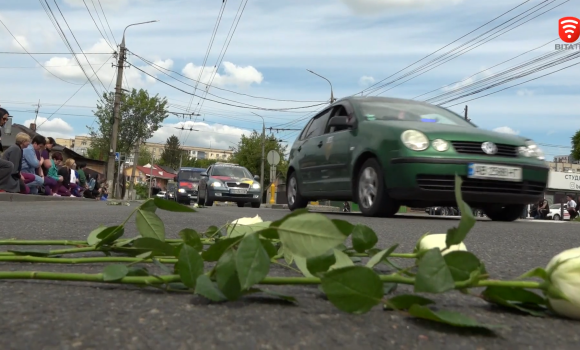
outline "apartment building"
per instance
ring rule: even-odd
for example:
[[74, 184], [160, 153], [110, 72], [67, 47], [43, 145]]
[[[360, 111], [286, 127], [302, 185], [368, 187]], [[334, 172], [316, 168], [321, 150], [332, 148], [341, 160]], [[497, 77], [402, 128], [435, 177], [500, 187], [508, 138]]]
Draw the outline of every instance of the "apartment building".
[[550, 170], [557, 172], [561, 172], [580, 173], [580, 162], [569, 155], [565, 155], [561, 156], [555, 156], [553, 161], [549, 162]]
[[[205, 159], [211, 159], [224, 160], [229, 158], [234, 153], [230, 150], [211, 148], [196, 147], [190, 146], [181, 146], [187, 153], [190, 158]], [[73, 139], [56, 139], [55, 141], [59, 144], [67, 147], [82, 155], [86, 155], [87, 151], [90, 147], [90, 138], [87, 136], [82, 136], [78, 135]], [[151, 153], [154, 159], [158, 159], [161, 157], [165, 144], [159, 143], [146, 142], [145, 145], [150, 153]], [[128, 162], [132, 162], [132, 155], [130, 155], [126, 158]]]

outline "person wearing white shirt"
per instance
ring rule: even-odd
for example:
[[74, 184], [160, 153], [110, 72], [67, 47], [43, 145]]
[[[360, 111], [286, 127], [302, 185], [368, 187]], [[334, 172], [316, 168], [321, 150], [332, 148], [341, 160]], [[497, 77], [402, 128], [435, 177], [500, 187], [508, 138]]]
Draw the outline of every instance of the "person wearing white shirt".
[[567, 211], [569, 212], [570, 216], [570, 220], [574, 220], [578, 214], [577, 207], [577, 203], [576, 203], [571, 195], [568, 195], [567, 198], [568, 199], [567, 206]]

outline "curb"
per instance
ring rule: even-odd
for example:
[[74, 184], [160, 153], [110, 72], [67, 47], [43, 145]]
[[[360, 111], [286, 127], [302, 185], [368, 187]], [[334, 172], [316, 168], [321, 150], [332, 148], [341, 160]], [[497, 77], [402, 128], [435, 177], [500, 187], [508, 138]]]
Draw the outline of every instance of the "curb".
[[[331, 206], [311, 205], [307, 205], [307, 209], [315, 211], [336, 211], [336, 212], [340, 211], [340, 208]], [[286, 204], [264, 204], [263, 203], [262, 208], [277, 209], [284, 209], [288, 210], [288, 205]]]
[[85, 202], [87, 201], [96, 202], [100, 202], [93, 199], [84, 198], [80, 197], [67, 197], [55, 196], [35, 195], [27, 194], [5, 193], [0, 193], [0, 202], [41, 202], [64, 201], [81, 201]]

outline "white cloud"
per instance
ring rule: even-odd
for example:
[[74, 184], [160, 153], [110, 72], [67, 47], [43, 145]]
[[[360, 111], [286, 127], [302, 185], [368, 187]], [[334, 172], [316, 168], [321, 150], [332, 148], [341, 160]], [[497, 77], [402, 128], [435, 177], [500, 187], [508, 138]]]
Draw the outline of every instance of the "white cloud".
[[[117, 10], [123, 7], [133, 0], [100, 0], [101, 5], [106, 9], [110, 9]], [[83, 1], [84, 0], [64, 0], [64, 2], [73, 7], [83, 7], [83, 9], [85, 5]]]
[[[264, 79], [262, 73], [252, 66], [241, 67], [229, 62], [223, 62], [223, 74], [215, 73], [215, 77], [213, 78], [212, 85], [220, 87], [227, 86], [248, 87], [253, 83], [260, 84]], [[197, 66], [193, 63], [189, 63], [183, 68], [182, 73], [188, 77], [195, 80], [199, 79], [202, 83], [207, 84], [211, 81], [212, 76], [216, 70], [214, 67], [205, 67]], [[200, 88], [205, 88], [205, 85]]]
[[25, 50], [30, 50], [30, 44], [26, 37], [21, 35], [15, 35], [15, 39], [12, 40], [12, 43], [13, 47], [19, 51], [23, 51], [23, 46]]
[[414, 8], [431, 6], [454, 5], [461, 3], [464, 0], [339, 0], [342, 2], [356, 14], [367, 15], [378, 14], [376, 13], [399, 8]]
[[[446, 92], [453, 91], [457, 89], [462, 88], [469, 85], [481, 80], [489, 77], [493, 75], [494, 73], [490, 70], [483, 70], [486, 68], [482, 68], [478, 71], [482, 72], [470, 77], [462, 80], [454, 84], [443, 87], [442, 90]], [[476, 76], [480, 76], [479, 78]], [[471, 86], [474, 87], [476, 86]]]
[[517, 95], [520, 96], [533, 96], [535, 92], [533, 90], [525, 89], [521, 89], [517, 91]]
[[[205, 147], [219, 149], [228, 149], [233, 146], [237, 145], [243, 134], [249, 135], [253, 131], [240, 128], [224, 125], [218, 123], [214, 124], [210, 124], [203, 122], [186, 121], [173, 124], [164, 124], [164, 126], [155, 132], [149, 142], [165, 143], [168, 138], [173, 135], [179, 137], [182, 145]], [[190, 131], [191, 128], [199, 131]], [[177, 129], [182, 127], [186, 130]]]
[[359, 85], [363, 87], [366, 87], [372, 85], [375, 81], [374, 77], [370, 76], [362, 76], [359, 80]]
[[[37, 126], [37, 131], [41, 134], [46, 137], [61, 138], [65, 138], [74, 137], [74, 128], [61, 118], [52, 118], [47, 121], [47, 118], [43, 117], [38, 117], [36, 121]], [[31, 123], [34, 123], [34, 119], [29, 119], [24, 122], [23, 126], [29, 127]]]
[[[151, 66], [148, 66], [142, 69], [148, 73], [154, 76], [157, 76], [156, 72], [159, 72], [158, 68], [159, 69], [164, 70], [162, 69], [170, 70], [173, 66], [174, 62], [170, 59], [165, 59], [167, 60], [156, 60], [152, 63], [160, 67], [155, 68]], [[146, 80], [151, 83], [153, 83], [157, 80], [150, 76], [146, 76]]]
[[513, 129], [507, 126], [504, 126], [493, 129], [493, 131], [501, 133], [516, 135], [519, 135], [520, 131], [513, 130]]

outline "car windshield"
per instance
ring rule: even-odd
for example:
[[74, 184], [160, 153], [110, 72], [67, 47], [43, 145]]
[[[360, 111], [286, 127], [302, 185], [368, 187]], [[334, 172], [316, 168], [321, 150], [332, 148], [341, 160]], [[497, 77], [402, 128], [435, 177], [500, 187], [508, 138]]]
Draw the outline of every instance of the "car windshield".
[[550, 206], [550, 209], [559, 209], [561, 208], [561, 204], [554, 204]]
[[462, 117], [443, 108], [413, 102], [395, 101], [397, 102], [381, 101], [374, 101], [358, 101], [356, 102], [359, 107], [363, 117], [367, 120], [382, 120], [405, 121], [410, 121], [470, 127], [476, 127], [468, 122]]
[[242, 167], [234, 167], [220, 166], [216, 166], [213, 170], [211, 175], [214, 176], [222, 176], [234, 178], [252, 178], [252, 176], [250, 172], [246, 169]]
[[169, 190], [170, 192], [175, 190], [175, 183], [168, 183], [167, 188], [168, 192]]
[[180, 171], [178, 176], [178, 180], [181, 181], [200, 181], [201, 177], [201, 172], [197, 171]]

